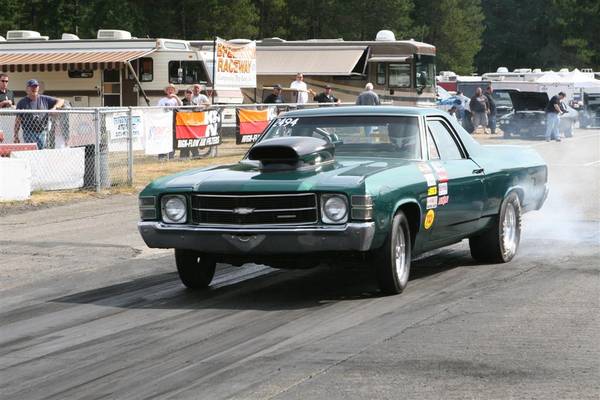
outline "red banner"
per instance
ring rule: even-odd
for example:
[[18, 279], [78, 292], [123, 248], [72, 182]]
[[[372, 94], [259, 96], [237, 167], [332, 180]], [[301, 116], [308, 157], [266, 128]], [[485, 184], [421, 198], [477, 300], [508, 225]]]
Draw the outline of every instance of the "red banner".
[[252, 143], [256, 141], [260, 135], [268, 125], [274, 114], [271, 109], [261, 110], [239, 109], [237, 111], [237, 131], [236, 140], [237, 144], [246, 143]]

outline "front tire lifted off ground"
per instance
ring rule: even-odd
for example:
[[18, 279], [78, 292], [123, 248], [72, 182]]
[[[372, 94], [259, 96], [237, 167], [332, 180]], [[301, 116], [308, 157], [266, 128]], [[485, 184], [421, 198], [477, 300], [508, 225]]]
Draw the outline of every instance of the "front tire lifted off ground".
[[380, 288], [384, 294], [391, 295], [401, 293], [407, 285], [410, 273], [411, 257], [411, 241], [410, 230], [407, 218], [402, 211], [398, 211], [393, 220], [389, 235], [381, 249], [379, 249], [375, 256], [377, 280]]
[[190, 250], [175, 249], [175, 257], [177, 269], [180, 279], [185, 286], [191, 289], [204, 289], [209, 286], [214, 276], [216, 266], [216, 262], [212, 257]]

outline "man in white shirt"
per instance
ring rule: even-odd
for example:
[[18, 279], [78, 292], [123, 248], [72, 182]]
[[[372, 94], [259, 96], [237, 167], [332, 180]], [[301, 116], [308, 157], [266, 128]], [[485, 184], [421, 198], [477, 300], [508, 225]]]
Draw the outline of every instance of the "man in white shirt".
[[291, 83], [290, 88], [297, 90], [297, 104], [304, 104], [308, 102], [308, 88], [306, 84], [303, 80], [303, 74], [299, 72], [296, 76], [296, 80]]
[[207, 106], [210, 105], [210, 99], [204, 94], [201, 92], [205, 89], [199, 84], [194, 84], [192, 91], [193, 89], [192, 103], [196, 105], [203, 105]]
[[157, 106], [181, 106], [182, 104], [181, 100], [177, 96], [177, 89], [174, 85], [170, 84], [164, 88], [165, 93], [165, 97], [161, 98], [158, 102]]

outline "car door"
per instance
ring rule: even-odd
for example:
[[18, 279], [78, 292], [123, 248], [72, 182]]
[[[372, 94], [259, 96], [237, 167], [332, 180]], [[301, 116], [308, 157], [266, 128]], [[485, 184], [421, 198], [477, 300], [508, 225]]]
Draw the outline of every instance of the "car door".
[[[435, 215], [430, 240], [437, 241], [452, 241], [470, 234], [478, 228], [478, 221], [481, 216], [485, 198], [484, 175], [483, 168], [470, 159], [458, 136], [449, 122], [442, 117], [427, 117], [426, 123], [427, 127], [429, 162], [437, 181], [437, 206], [433, 208]], [[427, 206], [432, 207], [431, 203]]]

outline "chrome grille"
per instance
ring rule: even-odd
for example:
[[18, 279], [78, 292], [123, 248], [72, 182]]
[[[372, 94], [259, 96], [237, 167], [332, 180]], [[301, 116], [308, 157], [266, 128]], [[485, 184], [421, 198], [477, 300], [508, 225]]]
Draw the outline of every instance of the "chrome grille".
[[312, 224], [317, 222], [318, 216], [317, 196], [313, 193], [297, 194], [239, 195], [200, 194], [192, 196], [192, 222], [198, 224], [223, 225], [283, 225]]

